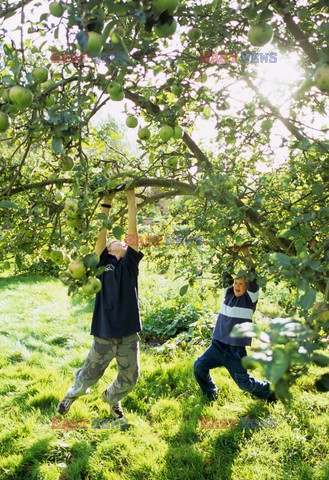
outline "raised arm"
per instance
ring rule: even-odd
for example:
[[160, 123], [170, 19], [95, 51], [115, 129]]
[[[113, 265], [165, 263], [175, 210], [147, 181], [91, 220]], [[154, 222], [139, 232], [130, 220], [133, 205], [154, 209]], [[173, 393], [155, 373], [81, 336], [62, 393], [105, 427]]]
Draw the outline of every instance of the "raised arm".
[[[99, 257], [105, 248], [107, 243], [107, 230], [108, 229], [104, 228], [99, 232], [98, 237], [96, 243], [95, 250], [95, 252]], [[105, 195], [101, 203], [101, 205], [108, 205], [106, 206], [101, 207], [101, 212], [105, 214], [107, 218], [109, 217], [109, 213], [112, 200], [113, 200], [114, 194], [108, 194], [110, 195]]]
[[241, 247], [240, 249], [244, 256], [246, 261], [247, 262], [250, 269], [254, 269], [255, 265], [255, 264], [249, 252], [249, 251], [248, 247]]
[[133, 240], [130, 245], [134, 250], [138, 251], [138, 244], [137, 221], [137, 212], [134, 189], [126, 190], [127, 201], [128, 205], [128, 231], [127, 233]]

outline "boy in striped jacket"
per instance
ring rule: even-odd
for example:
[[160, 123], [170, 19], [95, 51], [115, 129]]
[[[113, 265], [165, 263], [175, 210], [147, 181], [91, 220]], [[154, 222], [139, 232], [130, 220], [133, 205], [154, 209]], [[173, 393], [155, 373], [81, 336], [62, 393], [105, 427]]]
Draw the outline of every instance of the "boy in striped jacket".
[[236, 384], [243, 390], [249, 392], [259, 398], [266, 400], [271, 403], [276, 401], [276, 396], [270, 389], [270, 382], [254, 379], [242, 365], [241, 359], [247, 355], [246, 346], [251, 346], [251, 337], [231, 337], [230, 333], [235, 325], [247, 322], [252, 322], [252, 317], [258, 301], [259, 288], [255, 279], [255, 269], [247, 247], [242, 247], [241, 250], [251, 267], [248, 276], [254, 277], [250, 281], [244, 276], [234, 278], [226, 272], [223, 273], [224, 300], [215, 326], [211, 346], [194, 362], [194, 371], [195, 377], [205, 395], [211, 400], [216, 399], [218, 395], [218, 389], [211, 377], [209, 371], [214, 368], [224, 366], [229, 372]]

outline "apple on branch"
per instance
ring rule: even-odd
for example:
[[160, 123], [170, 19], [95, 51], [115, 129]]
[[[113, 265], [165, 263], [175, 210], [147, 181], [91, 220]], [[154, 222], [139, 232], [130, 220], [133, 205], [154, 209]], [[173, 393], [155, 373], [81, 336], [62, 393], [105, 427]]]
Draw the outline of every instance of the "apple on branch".
[[97, 293], [101, 290], [102, 286], [101, 282], [98, 278], [94, 277], [89, 277], [87, 281], [82, 287], [83, 292], [87, 295], [92, 295]]
[[76, 279], [82, 279], [86, 274], [86, 269], [82, 261], [75, 261], [70, 264], [68, 269], [71, 276]]

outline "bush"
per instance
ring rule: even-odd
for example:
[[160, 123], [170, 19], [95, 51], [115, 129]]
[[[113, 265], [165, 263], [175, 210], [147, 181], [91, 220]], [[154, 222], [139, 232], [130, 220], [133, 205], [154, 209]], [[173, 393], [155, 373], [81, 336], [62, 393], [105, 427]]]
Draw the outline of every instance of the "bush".
[[152, 312], [146, 316], [144, 323], [142, 335], [143, 335], [145, 340], [157, 339], [163, 341], [173, 337], [180, 333], [188, 330], [191, 324], [196, 322], [200, 317], [203, 312], [203, 310], [197, 308], [192, 305], [179, 306], [165, 307]]

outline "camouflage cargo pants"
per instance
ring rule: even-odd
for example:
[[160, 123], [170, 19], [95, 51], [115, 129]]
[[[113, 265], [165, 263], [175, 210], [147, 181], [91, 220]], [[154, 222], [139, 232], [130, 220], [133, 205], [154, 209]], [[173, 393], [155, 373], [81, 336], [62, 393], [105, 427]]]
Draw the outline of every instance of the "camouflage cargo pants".
[[116, 358], [118, 370], [118, 375], [106, 391], [106, 397], [109, 403], [114, 404], [129, 393], [136, 383], [139, 375], [139, 342], [140, 338], [137, 332], [131, 335], [118, 338], [105, 338], [94, 336], [94, 340], [84, 365], [76, 372], [74, 385], [70, 387], [66, 394], [66, 397], [78, 397], [90, 392], [90, 386], [95, 384], [103, 375], [106, 369], [112, 360]]

